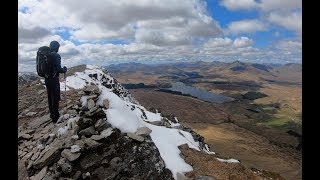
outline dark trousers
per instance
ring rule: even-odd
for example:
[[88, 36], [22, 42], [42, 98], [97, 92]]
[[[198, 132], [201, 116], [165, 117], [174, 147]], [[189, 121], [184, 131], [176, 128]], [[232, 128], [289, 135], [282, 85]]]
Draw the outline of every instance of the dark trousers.
[[53, 78], [45, 78], [45, 84], [47, 89], [48, 101], [50, 116], [53, 122], [56, 122], [59, 118], [59, 110], [60, 92], [60, 87], [59, 78], [57, 77]]

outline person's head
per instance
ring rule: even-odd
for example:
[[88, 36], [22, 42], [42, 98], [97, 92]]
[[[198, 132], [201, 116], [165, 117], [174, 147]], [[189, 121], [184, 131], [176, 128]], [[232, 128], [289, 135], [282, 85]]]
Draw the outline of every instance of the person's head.
[[60, 44], [56, 41], [52, 41], [50, 44], [50, 49], [53, 51], [58, 52], [59, 50]]

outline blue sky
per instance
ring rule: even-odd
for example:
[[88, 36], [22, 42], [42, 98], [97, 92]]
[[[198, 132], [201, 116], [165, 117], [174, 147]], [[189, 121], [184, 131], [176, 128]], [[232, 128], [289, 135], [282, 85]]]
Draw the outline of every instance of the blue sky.
[[113, 63], [130, 62], [155, 63], [181, 61], [220, 61], [231, 62], [236, 59], [244, 62], [277, 63], [286, 63], [290, 62], [301, 63], [302, 59], [302, 24], [301, 1], [297, 0], [213, 0], [138, 0], [134, 1], [126, 0], [113, 1], [109, 0], [93, 0], [89, 2], [85, 0], [72, 1], [54, 0], [18, 0], [18, 57], [19, 71], [26, 71], [34, 69], [34, 58], [37, 48], [43, 45], [48, 45], [53, 39], [61, 43], [60, 53], [65, 65], [70, 66], [86, 63], [101, 65]]

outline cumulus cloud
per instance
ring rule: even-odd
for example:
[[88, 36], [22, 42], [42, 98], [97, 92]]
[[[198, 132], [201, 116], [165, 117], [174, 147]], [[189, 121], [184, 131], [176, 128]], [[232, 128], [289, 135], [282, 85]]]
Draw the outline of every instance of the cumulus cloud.
[[[133, 40], [141, 29], [145, 32], [149, 30], [151, 31], [145, 35], [153, 34], [155, 28], [160, 32], [172, 29], [177, 33], [194, 38], [199, 38], [212, 37], [221, 33], [221, 29], [208, 13], [206, 7], [206, 3], [201, 0], [137, 0], [133, 1], [127, 0], [107, 0], [103, 1], [99, 0], [93, 0], [89, 1], [85, 0], [72, 1], [58, 0], [45, 0], [36, 2], [32, 0], [27, 0], [23, 1], [19, 1], [19, 9], [28, 8], [28, 13], [18, 12], [18, 26], [24, 28], [31, 28], [38, 24], [41, 28], [52, 29], [59, 27], [66, 27], [70, 29], [71, 39], [83, 42], [109, 40], [129, 39]], [[172, 41], [172, 37], [168, 39], [168, 43], [161, 43], [165, 45], [171, 42], [174, 44], [184, 42], [188, 44], [190, 42], [183, 40], [176, 40]], [[159, 37], [169, 34], [174, 34], [171, 32], [167, 32], [161, 35], [158, 33]], [[144, 39], [149, 40], [149, 37], [143, 38], [140, 33], [140, 40]]]
[[302, 8], [302, 0], [262, 0], [259, 6], [263, 11], [278, 10], [280, 9], [285, 10], [291, 9]]
[[236, 34], [247, 33], [254, 33], [258, 31], [263, 31], [267, 30], [267, 26], [262, 22], [258, 20], [254, 19], [252, 20], [244, 20], [232, 22], [228, 25], [228, 30], [227, 28], [226, 33]]
[[40, 27], [35, 27], [31, 29], [27, 29], [19, 27], [18, 28], [18, 42], [34, 42], [34, 41], [51, 34], [52, 33], [48, 30]]
[[211, 39], [203, 45], [205, 46], [203, 47], [225, 47], [231, 45], [232, 41], [231, 39], [226, 37], [227, 38], [215, 38]]
[[302, 13], [295, 12], [291, 13], [284, 13], [272, 12], [268, 17], [268, 19], [270, 22], [282, 27], [283, 27], [289, 30], [294, 31], [299, 34], [303, 33], [302, 32]]
[[239, 37], [241, 38], [236, 38], [234, 41], [233, 46], [237, 48], [247, 47], [252, 45], [253, 44], [253, 40], [246, 37]]
[[257, 7], [259, 5], [254, 1], [256, 0], [222, 0], [220, 3], [220, 4], [228, 9], [233, 11], [236, 10], [249, 10]]

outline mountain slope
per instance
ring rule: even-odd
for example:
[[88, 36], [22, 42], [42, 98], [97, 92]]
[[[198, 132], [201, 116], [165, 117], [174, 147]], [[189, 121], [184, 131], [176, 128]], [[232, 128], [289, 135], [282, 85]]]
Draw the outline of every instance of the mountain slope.
[[[210, 151], [208, 145], [204, 142], [204, 138], [197, 134], [191, 129], [180, 125], [176, 117], [164, 117], [156, 109], [152, 112], [147, 110], [136, 101], [127, 90], [122, 87], [106, 70], [96, 66], [87, 65], [84, 70], [68, 76], [65, 82], [61, 80], [60, 89], [67, 94], [68, 100], [64, 99], [61, 105], [67, 104], [61, 111], [63, 115], [58, 125], [50, 122], [49, 116], [44, 109], [38, 109], [36, 101], [34, 107], [35, 114], [27, 114], [22, 106], [19, 116], [28, 120], [18, 128], [19, 134], [18, 138], [19, 148], [19, 179], [28, 176], [37, 179], [56, 178], [60, 177], [78, 179], [171, 179], [178, 179], [187, 172], [192, 172], [193, 167], [181, 157], [179, 146], [186, 144], [190, 150], [199, 152], [209, 155], [218, 164], [237, 163], [233, 166], [241, 167], [240, 161], [217, 158], [214, 152]], [[43, 80], [35, 82], [26, 88], [32, 88], [36, 89], [44, 86]], [[251, 177], [257, 177], [249, 170], [241, 172], [249, 173]], [[46, 98], [42, 98], [41, 105], [45, 105]], [[22, 94], [19, 102], [24, 101]], [[38, 95], [46, 95], [42, 92]]]

